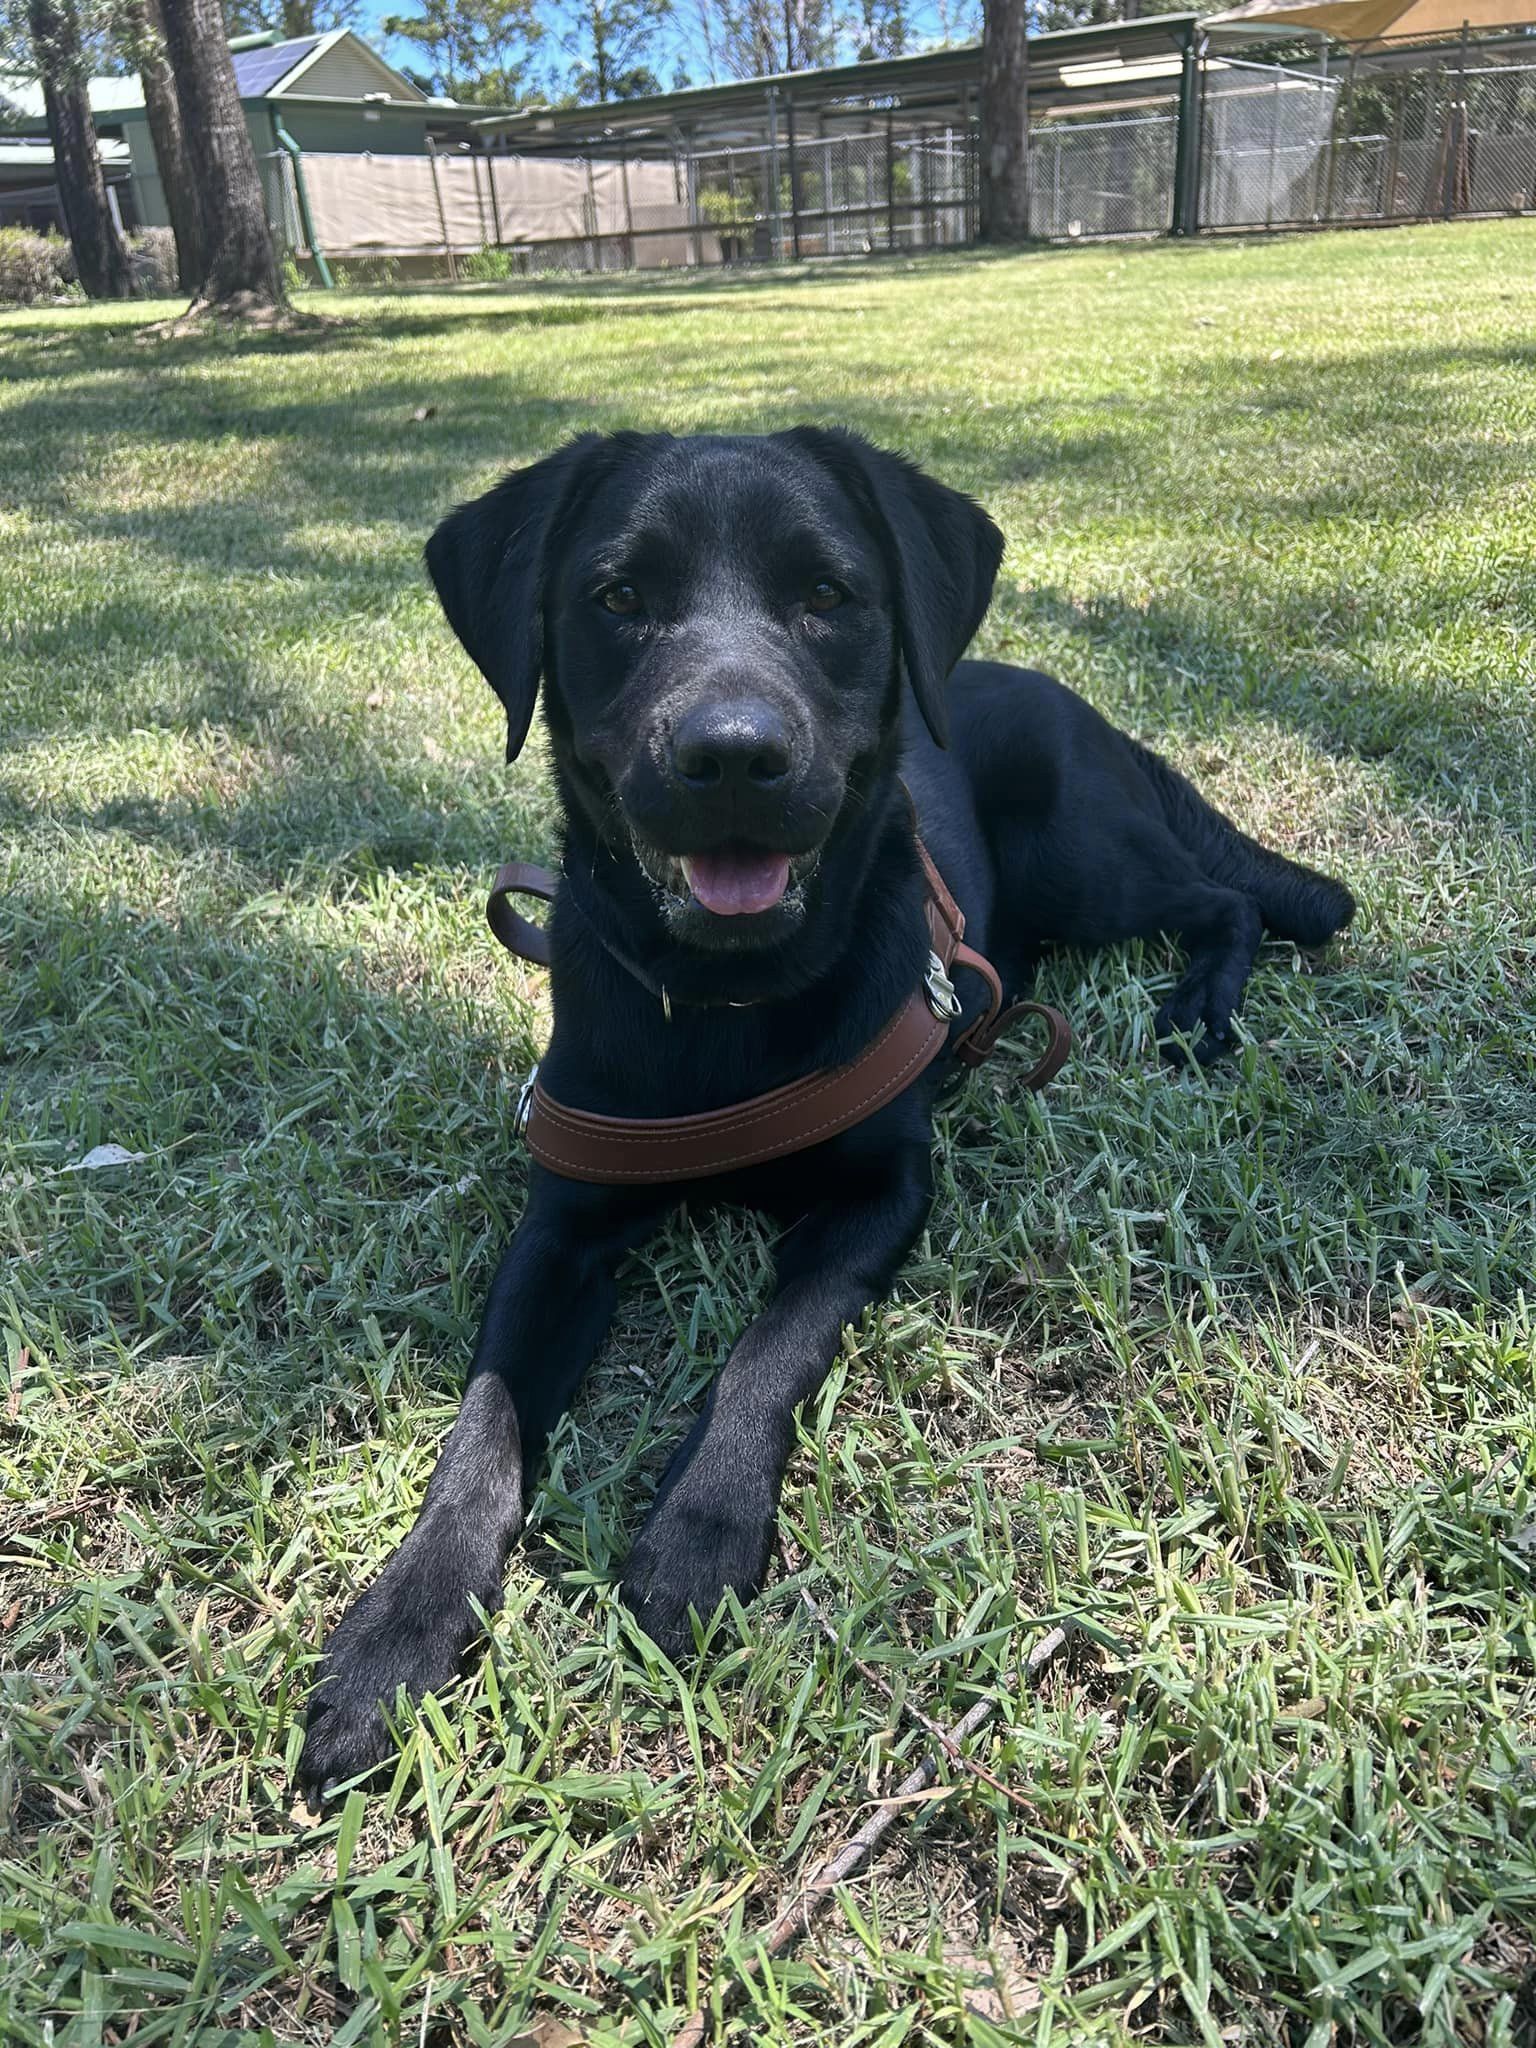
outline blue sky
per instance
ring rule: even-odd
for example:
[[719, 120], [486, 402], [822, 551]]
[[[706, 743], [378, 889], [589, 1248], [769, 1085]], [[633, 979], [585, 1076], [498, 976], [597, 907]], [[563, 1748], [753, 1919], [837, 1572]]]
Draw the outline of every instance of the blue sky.
[[[379, 24], [386, 15], [413, 12], [412, 0], [362, 0], [362, 12], [357, 29], [397, 64], [408, 64], [416, 53], [411, 45], [385, 36]], [[673, 68], [679, 59], [686, 65], [693, 83], [708, 82], [702, 56], [694, 49], [694, 39], [676, 18], [658, 43], [660, 59], [655, 65], [665, 84], [671, 85]], [[911, 8], [912, 46], [917, 49], [942, 38], [942, 13], [946, 0], [920, 0]], [[963, 0], [947, 0], [947, 13], [952, 17], [962, 10]]]
[[[409, 64], [413, 56], [420, 57], [411, 44], [384, 36], [380, 24], [385, 16], [395, 14], [406, 15], [415, 11], [413, 0], [362, 0], [362, 13], [357, 25], [360, 32], [396, 64]], [[663, 50], [663, 62], [656, 67], [663, 73], [665, 83], [670, 84], [672, 67], [679, 55], [688, 63], [692, 54], [687, 48], [687, 39], [673, 27], [665, 34], [659, 47]], [[696, 61], [689, 65], [696, 78], [702, 79], [701, 65]]]

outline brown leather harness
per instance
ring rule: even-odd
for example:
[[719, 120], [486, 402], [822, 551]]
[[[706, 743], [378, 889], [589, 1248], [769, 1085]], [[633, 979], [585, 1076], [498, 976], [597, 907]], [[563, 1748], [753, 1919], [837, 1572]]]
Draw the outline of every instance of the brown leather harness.
[[[1071, 1028], [1059, 1010], [1033, 1001], [1004, 1002], [999, 976], [990, 961], [964, 943], [965, 919], [919, 837], [916, 843], [926, 879], [930, 954], [924, 982], [861, 1054], [841, 1067], [819, 1070], [778, 1088], [710, 1112], [669, 1118], [623, 1119], [574, 1109], [552, 1098], [534, 1073], [523, 1092], [519, 1114], [530, 1152], [543, 1166], [570, 1179], [606, 1184], [651, 1184], [707, 1178], [793, 1154], [853, 1127], [898, 1095], [948, 1047], [962, 1064], [974, 1068], [987, 1058], [1008, 1026], [1023, 1013], [1040, 1018], [1047, 1025], [1047, 1049], [1021, 1085], [1039, 1090], [1061, 1069], [1071, 1047]], [[498, 869], [486, 911], [492, 931], [509, 953], [542, 967], [550, 960], [548, 934], [512, 908], [513, 895], [553, 901], [558, 878], [543, 868], [514, 860]], [[950, 976], [956, 966], [980, 974], [988, 991], [988, 1008], [950, 1043], [950, 1028], [962, 1009]]]

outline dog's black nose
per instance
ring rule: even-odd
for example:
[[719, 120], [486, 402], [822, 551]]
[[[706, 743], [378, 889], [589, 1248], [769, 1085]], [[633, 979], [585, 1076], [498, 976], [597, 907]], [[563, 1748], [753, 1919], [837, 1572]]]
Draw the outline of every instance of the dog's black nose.
[[791, 765], [791, 745], [785, 722], [769, 704], [757, 699], [731, 699], [696, 706], [679, 722], [672, 739], [673, 764], [680, 779], [698, 790], [730, 786], [767, 789], [787, 776]]

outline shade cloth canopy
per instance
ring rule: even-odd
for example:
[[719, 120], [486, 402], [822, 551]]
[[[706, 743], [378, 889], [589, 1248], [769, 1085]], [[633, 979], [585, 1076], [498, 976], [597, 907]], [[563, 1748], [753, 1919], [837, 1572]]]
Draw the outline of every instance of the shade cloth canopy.
[[1206, 29], [1232, 24], [1272, 23], [1277, 28], [1318, 30], [1341, 42], [1360, 43], [1438, 36], [1445, 38], [1458, 36], [1465, 24], [1474, 30], [1519, 26], [1536, 22], [1536, 0], [1244, 0], [1244, 4], [1205, 19]]

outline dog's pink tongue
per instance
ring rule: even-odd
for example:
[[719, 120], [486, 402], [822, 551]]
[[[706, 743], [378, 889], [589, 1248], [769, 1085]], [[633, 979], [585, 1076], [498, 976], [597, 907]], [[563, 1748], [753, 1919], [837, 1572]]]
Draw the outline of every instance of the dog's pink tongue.
[[689, 889], [702, 906], [716, 915], [731, 916], [761, 913], [779, 903], [788, 885], [790, 864], [787, 855], [735, 849], [724, 849], [683, 858], [682, 866]]

